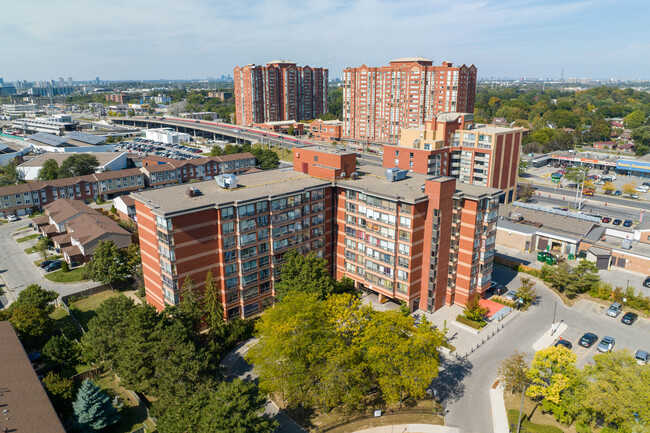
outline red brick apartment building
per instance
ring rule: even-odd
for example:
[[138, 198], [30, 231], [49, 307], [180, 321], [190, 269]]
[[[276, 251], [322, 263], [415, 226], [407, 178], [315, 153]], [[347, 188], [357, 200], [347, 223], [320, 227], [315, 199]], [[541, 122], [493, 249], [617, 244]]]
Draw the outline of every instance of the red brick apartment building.
[[346, 68], [343, 73], [343, 123], [342, 134], [344, 138], [389, 143], [397, 142], [401, 128], [417, 127], [437, 114], [444, 112], [473, 112], [475, 99], [476, 77], [476, 69], [475, 65], [455, 67], [449, 62], [443, 62], [441, 66], [433, 66], [433, 61], [420, 57], [407, 57], [391, 61], [389, 66], [375, 67], [362, 66], [355, 68]]
[[312, 139], [317, 140], [331, 142], [341, 142], [342, 121], [338, 120], [325, 121], [317, 119], [309, 123], [308, 127], [310, 131]]
[[504, 193], [500, 200], [508, 203], [516, 199], [517, 178], [523, 128], [500, 127], [473, 123], [474, 115], [467, 113], [441, 113], [417, 128], [402, 128], [398, 145], [383, 145], [383, 166], [387, 168], [396, 167], [422, 174], [451, 176], [457, 178], [462, 182], [501, 189]]
[[273, 304], [274, 283], [280, 279], [284, 253], [293, 248], [304, 254], [311, 251], [326, 259], [334, 276], [352, 278], [359, 289], [374, 291], [383, 297], [406, 301], [411, 307], [431, 311], [453, 303], [464, 304], [471, 293], [484, 293], [490, 285], [500, 190], [456, 183], [456, 179], [398, 171], [390, 176], [401, 180], [389, 181], [384, 169], [372, 166], [363, 171], [351, 171], [356, 165], [354, 152], [326, 152], [311, 146], [294, 149], [294, 170], [277, 170], [233, 176], [223, 175], [236, 182], [230, 187], [222, 188], [217, 180], [177, 186], [132, 194], [135, 199], [147, 300], [159, 310], [179, 302], [179, 291], [186, 277], [191, 276], [199, 288], [203, 288], [207, 272], [211, 271], [218, 283], [227, 317], [251, 317]]
[[280, 60], [269, 61], [265, 66], [250, 64], [240, 67], [235, 67], [234, 74], [236, 109], [236, 124], [250, 126], [257, 123], [292, 120], [296, 121], [314, 119], [327, 111], [328, 81], [328, 69], [297, 66], [295, 62]]

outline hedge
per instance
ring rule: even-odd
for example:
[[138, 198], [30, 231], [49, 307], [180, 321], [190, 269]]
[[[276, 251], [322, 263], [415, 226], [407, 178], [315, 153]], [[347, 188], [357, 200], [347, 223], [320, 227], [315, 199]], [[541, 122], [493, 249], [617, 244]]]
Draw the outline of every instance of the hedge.
[[491, 300], [498, 303], [502, 304], [502, 305], [516, 309], [517, 307], [515, 302], [507, 300], [504, 298], [500, 296], [493, 296], [489, 299]]
[[487, 325], [487, 322], [483, 321], [479, 322], [477, 322], [468, 318], [461, 314], [460, 314], [456, 317], [456, 321], [471, 327], [478, 330], [482, 329], [483, 327]]

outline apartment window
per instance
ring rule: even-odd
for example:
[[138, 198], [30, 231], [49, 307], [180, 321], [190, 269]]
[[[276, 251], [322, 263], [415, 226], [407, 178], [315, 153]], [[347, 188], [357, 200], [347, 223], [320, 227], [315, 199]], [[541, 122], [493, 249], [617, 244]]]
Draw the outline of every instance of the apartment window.
[[257, 203], [257, 213], [264, 213], [268, 211], [268, 202], [265, 201]]
[[226, 207], [228, 208], [224, 208], [221, 210], [222, 216], [222, 220], [225, 220], [230, 219], [234, 217], [234, 208], [232, 207]]
[[225, 266], [225, 275], [228, 276], [235, 274], [238, 272], [237, 263], [233, 263]]
[[250, 204], [246, 205], [243, 205], [238, 207], [238, 215], [240, 218], [250, 216], [255, 214], [255, 204]]
[[228, 290], [238, 286], [238, 277], [231, 277], [233, 278], [226, 279], [226, 290]]
[[410, 246], [405, 244], [399, 243], [398, 248], [399, 253], [403, 255], [409, 255], [410, 253]]
[[409, 267], [409, 260], [405, 258], [401, 257], [398, 256], [398, 266], [404, 267], [407, 268]]
[[222, 233], [225, 235], [229, 234], [234, 232], [234, 221], [230, 221], [222, 224]]
[[400, 280], [404, 281], [408, 281], [408, 272], [401, 270], [397, 270], [397, 278]]
[[411, 228], [411, 218], [405, 217], [401, 216], [403, 217], [400, 217], [400, 226], [408, 228]]

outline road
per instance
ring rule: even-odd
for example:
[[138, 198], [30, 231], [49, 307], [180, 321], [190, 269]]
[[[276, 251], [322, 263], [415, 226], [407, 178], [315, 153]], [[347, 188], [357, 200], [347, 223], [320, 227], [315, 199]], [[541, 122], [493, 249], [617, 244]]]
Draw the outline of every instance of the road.
[[[24, 249], [30, 246], [30, 242], [18, 244], [11, 236], [14, 231], [26, 226], [30, 220], [25, 217], [17, 221], [0, 225], [0, 272], [0, 276], [6, 285], [3, 289], [5, 293], [0, 299], [2, 309], [9, 303], [13, 302], [24, 288], [33, 283], [39, 284], [43, 289], [55, 291], [61, 295], [70, 295], [100, 284], [92, 281], [66, 284], [52, 282], [44, 278], [44, 272], [35, 266], [28, 256], [24, 253]], [[31, 230], [23, 231], [22, 236], [26, 236], [35, 232]]]
[[[434, 386], [447, 410], [446, 421], [447, 425], [460, 427], [461, 433], [489, 433], [493, 432], [489, 390], [496, 377], [496, 372], [502, 360], [516, 351], [525, 353], [529, 362], [535, 353], [531, 346], [545, 333], [549, 331], [555, 314], [556, 322], [564, 322], [569, 326], [562, 337], [573, 343], [573, 351], [577, 354], [580, 367], [592, 361], [596, 351], [595, 346], [588, 350], [580, 349], [576, 341], [586, 331], [594, 332], [601, 338], [607, 335], [614, 337], [617, 342], [615, 350], [626, 348], [633, 353], [638, 349], [650, 350], [650, 320], [640, 319], [632, 326], [623, 325], [618, 318], [606, 317], [604, 313], [605, 308], [589, 301], [581, 301], [572, 308], [565, 307], [559, 298], [548, 288], [538, 283], [536, 287], [538, 294], [538, 302], [527, 312], [519, 313], [494, 337], [465, 359], [446, 358], [442, 365], [444, 369]], [[511, 291], [519, 286], [519, 279], [514, 271], [500, 266], [495, 266], [493, 276], [496, 281], [506, 284]]]
[[[595, 196], [585, 197], [588, 201], [595, 202], [606, 203], [609, 205], [615, 205], [641, 209], [650, 209], [650, 204], [644, 197], [637, 199], [625, 198], [609, 195], [596, 194]], [[573, 201], [575, 201], [575, 189], [565, 188], [558, 188], [535, 183], [533, 185], [538, 192], [542, 192], [560, 194], [565, 194], [568, 196], [573, 197]]]
[[[594, 202], [591, 200], [587, 200], [586, 204], [583, 206], [582, 211], [588, 213], [592, 213], [596, 215], [612, 217], [611, 218], [628, 219], [639, 222], [641, 210], [634, 210], [630, 208], [611, 205], [607, 206], [599, 202]], [[542, 206], [555, 207], [569, 207], [573, 208], [575, 205], [574, 200], [570, 200], [567, 196], [567, 200], [562, 200], [561, 196], [557, 196], [549, 197], [545, 195], [541, 195], [539, 196], [534, 196], [535, 204]]]

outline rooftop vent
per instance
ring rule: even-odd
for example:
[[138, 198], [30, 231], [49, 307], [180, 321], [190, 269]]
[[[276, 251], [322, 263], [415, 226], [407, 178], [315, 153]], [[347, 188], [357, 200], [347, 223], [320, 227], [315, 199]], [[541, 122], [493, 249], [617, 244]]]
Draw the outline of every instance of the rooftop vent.
[[237, 188], [237, 177], [232, 174], [224, 174], [217, 176], [215, 179], [217, 183], [221, 188], [228, 189], [233, 189]]
[[202, 194], [201, 191], [197, 188], [193, 187], [189, 187], [186, 189], [186, 193], [188, 197], [194, 197], [199, 196]]
[[408, 171], [404, 170], [401, 170], [397, 167], [393, 167], [395, 168], [391, 168], [387, 169], [385, 174], [386, 176], [386, 180], [389, 182], [393, 182], [405, 179]]

